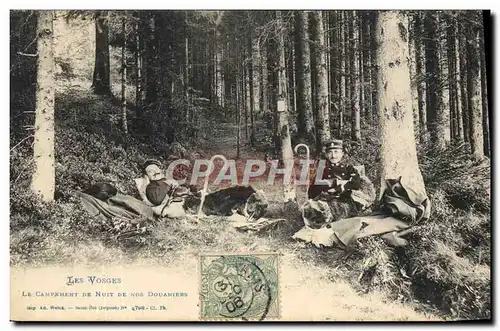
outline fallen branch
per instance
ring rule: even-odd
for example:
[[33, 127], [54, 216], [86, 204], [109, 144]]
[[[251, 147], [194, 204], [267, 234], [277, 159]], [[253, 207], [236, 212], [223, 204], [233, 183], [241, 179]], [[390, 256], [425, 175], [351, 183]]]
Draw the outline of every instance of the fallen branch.
[[34, 135], [30, 135], [28, 136], [23, 139], [13, 147], [10, 149], [10, 153], [11, 152], [26, 140], [30, 138], [34, 137]]
[[38, 53], [32, 54], [25, 53], [21, 52], [17, 52], [17, 56], [18, 55], [29, 57], [38, 57]]

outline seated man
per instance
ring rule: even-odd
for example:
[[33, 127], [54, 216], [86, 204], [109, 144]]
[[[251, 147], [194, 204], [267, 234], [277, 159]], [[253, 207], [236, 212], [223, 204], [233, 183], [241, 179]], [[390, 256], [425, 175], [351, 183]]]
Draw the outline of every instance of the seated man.
[[[325, 142], [323, 146], [323, 159], [325, 163], [324, 170], [320, 178], [327, 183], [316, 182], [316, 172], [311, 176], [308, 194], [310, 200], [304, 206], [303, 215], [305, 223], [312, 228], [316, 228], [320, 227], [324, 224], [341, 219], [355, 216], [372, 204], [375, 198], [375, 191], [372, 183], [363, 173], [361, 174], [355, 166], [347, 164], [343, 161], [343, 144], [342, 140], [333, 140]], [[326, 208], [325, 203], [319, 203], [319, 201], [326, 202], [330, 208]]]
[[151, 206], [155, 215], [165, 217], [178, 217], [184, 215], [184, 210], [182, 206], [184, 201], [184, 197], [188, 194], [189, 190], [185, 187], [181, 186], [174, 180], [167, 180], [164, 173], [160, 168], [161, 164], [157, 161], [153, 160], [147, 160], [143, 166], [143, 177], [135, 179], [139, 194], [144, 203]]

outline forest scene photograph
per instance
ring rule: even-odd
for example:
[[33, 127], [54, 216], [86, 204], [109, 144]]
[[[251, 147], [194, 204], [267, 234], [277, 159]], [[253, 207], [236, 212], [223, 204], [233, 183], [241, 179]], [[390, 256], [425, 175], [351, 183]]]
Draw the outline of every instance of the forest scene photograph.
[[[282, 320], [359, 321], [491, 321], [491, 246], [491, 114], [492, 32], [490, 11], [474, 10], [10, 10], [10, 268], [56, 266], [168, 265], [178, 275], [193, 273], [201, 253], [274, 252], [280, 253]], [[283, 303], [301, 302], [305, 296], [322, 304], [305, 303], [308, 309]]]

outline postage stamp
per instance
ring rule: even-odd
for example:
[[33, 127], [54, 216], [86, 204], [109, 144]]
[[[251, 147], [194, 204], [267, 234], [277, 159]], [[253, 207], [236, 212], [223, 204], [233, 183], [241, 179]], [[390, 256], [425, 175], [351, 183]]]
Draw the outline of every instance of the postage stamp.
[[202, 320], [260, 320], [280, 318], [279, 295], [279, 253], [250, 253], [248, 254], [200, 254], [200, 315]]

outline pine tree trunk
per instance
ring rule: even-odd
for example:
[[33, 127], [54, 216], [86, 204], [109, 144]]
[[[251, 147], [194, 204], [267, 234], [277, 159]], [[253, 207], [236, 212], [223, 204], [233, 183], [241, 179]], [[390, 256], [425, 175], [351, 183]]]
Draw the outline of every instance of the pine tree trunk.
[[450, 118], [450, 140], [454, 143], [457, 139], [457, 121], [456, 90], [456, 81], [454, 75], [456, 71], [455, 54], [455, 34], [454, 29], [453, 18], [447, 16], [447, 50], [448, 72], [449, 96]]
[[456, 124], [456, 141], [463, 141], [463, 118], [462, 120], [463, 109], [461, 88], [462, 84], [461, 81], [462, 77], [461, 70], [461, 51], [459, 47], [460, 46], [459, 25], [458, 21], [456, 18], [454, 21], [455, 38], [454, 39], [454, 55], [455, 59], [454, 61], [455, 65], [454, 80], [455, 88]]
[[321, 145], [330, 138], [329, 112], [328, 97], [328, 78], [326, 62], [326, 54], [324, 38], [324, 32], [321, 11], [314, 11], [310, 13], [311, 21], [311, 39], [315, 44], [314, 51], [314, 55], [316, 67], [314, 71], [316, 84], [315, 89], [315, 95], [317, 108], [316, 135], [318, 151]]
[[425, 193], [425, 188], [422, 176], [418, 164], [413, 126], [412, 101], [410, 83], [410, 76], [407, 59], [409, 55], [408, 50], [408, 19], [405, 13], [401, 11], [381, 11], [378, 16], [376, 27], [376, 36], [378, 45], [377, 54], [377, 60], [379, 64], [378, 75], [378, 86], [385, 87], [378, 90], [378, 104], [382, 143], [381, 148], [381, 183], [380, 198], [386, 187], [385, 179], [397, 179], [401, 176], [413, 191]]
[[450, 140], [451, 135], [450, 132], [450, 108], [449, 99], [450, 101], [449, 92], [450, 83], [448, 79], [448, 68], [449, 64], [447, 56], [447, 47], [448, 43], [446, 37], [446, 26], [447, 24], [444, 13], [437, 14], [438, 32], [440, 36], [445, 36], [439, 39], [438, 47], [439, 61], [439, 83], [440, 89], [439, 93], [440, 101], [440, 110], [441, 114], [438, 117], [438, 121], [440, 121], [442, 126], [442, 132], [443, 136], [439, 137], [443, 140], [441, 147], [445, 146]]
[[265, 47], [261, 47], [260, 52], [261, 57], [260, 60], [261, 65], [260, 68], [260, 86], [261, 86], [260, 90], [261, 94], [260, 99], [260, 109], [262, 113], [266, 113], [269, 112], [268, 98], [267, 79], [268, 74], [267, 69], [267, 52]]
[[364, 79], [363, 54], [364, 56], [363, 44], [364, 26], [363, 19], [364, 15], [362, 11], [358, 11], [356, 16], [358, 39], [357, 44], [358, 42], [357, 53], [358, 66], [359, 94], [359, 121], [361, 121], [361, 115], [366, 112], [365, 107], [364, 90], [364, 86], [365, 82]]
[[480, 59], [481, 63], [481, 89], [482, 103], [483, 131], [484, 151], [486, 156], [490, 156], [490, 140], [489, 119], [488, 96], [487, 79], [486, 60], [485, 47], [484, 32], [484, 28], [482, 25], [481, 30], [481, 40], [480, 47], [479, 51], [481, 55]]
[[135, 104], [136, 108], [136, 113], [140, 114], [142, 106], [143, 100], [143, 89], [142, 85], [143, 75], [142, 70], [143, 72], [143, 50], [142, 31], [141, 26], [142, 18], [139, 13], [138, 19], [135, 30], [136, 34], [136, 54], [135, 52], [136, 58], [136, 100]]
[[372, 84], [371, 88], [372, 98], [372, 110], [371, 114], [373, 123], [377, 120], [379, 113], [377, 110], [378, 108], [377, 100], [378, 94], [378, 64], [376, 58], [376, 51], [378, 46], [376, 38], [375, 27], [378, 15], [378, 11], [371, 11], [369, 14], [369, 20], [371, 24], [372, 28], [370, 29], [371, 35], [370, 33], [371, 48], [370, 46], [371, 54], [371, 71], [372, 79], [371, 77]]
[[350, 59], [351, 91], [351, 140], [359, 142], [361, 140], [360, 119], [360, 91], [359, 84], [360, 86], [359, 77], [359, 48], [358, 37], [359, 27], [357, 23], [357, 12], [352, 11], [350, 17], [351, 21], [350, 26]]
[[350, 35], [351, 29], [351, 19], [349, 11], [344, 11], [344, 19], [343, 23], [344, 31], [344, 55], [345, 89], [345, 100], [343, 116], [344, 123], [347, 119], [346, 114], [350, 113], [352, 107], [351, 84], [352, 70], [350, 64], [351, 63], [350, 58], [351, 54], [350, 47], [350, 41], [353, 37]]
[[445, 144], [445, 139], [444, 106], [442, 102], [441, 69], [439, 61], [440, 57], [440, 51], [438, 35], [435, 33], [438, 31], [437, 16], [435, 12], [429, 11], [425, 13], [425, 25], [424, 23], [426, 41], [425, 44], [425, 57], [427, 97], [427, 125], [432, 145], [437, 150], [444, 148]]
[[421, 144], [426, 141], [427, 129], [426, 96], [426, 78], [424, 52], [424, 45], [422, 41], [422, 36], [423, 32], [422, 27], [422, 12], [416, 12], [414, 18], [414, 26], [415, 52], [415, 66], [417, 78], [416, 80], [417, 90], [419, 119], [418, 130]]
[[251, 146], [255, 146], [256, 140], [255, 136], [254, 117], [259, 111], [258, 109], [260, 104], [259, 98], [260, 96], [260, 80], [258, 76], [260, 55], [259, 49], [258, 40], [253, 34], [251, 28], [249, 28], [248, 35], [248, 43], [250, 59], [249, 65], [250, 93], [250, 115], [251, 119], [250, 138], [250, 142]]
[[[481, 96], [480, 58], [479, 45], [479, 28], [471, 26], [469, 29], [467, 37], [467, 49], [468, 67], [467, 76], [468, 102], [470, 118], [470, 139], [472, 154], [473, 158], [477, 161], [482, 160], [484, 156], [482, 113]], [[469, 12], [471, 21], [477, 21], [477, 17], [476, 12]]]
[[249, 114], [251, 111], [251, 100], [250, 87], [249, 68], [248, 64], [244, 64], [244, 76], [245, 90], [244, 88], [245, 94], [245, 139], [249, 140], [249, 135], [248, 124]]
[[466, 32], [464, 28], [463, 23], [460, 23], [459, 28], [460, 33], [458, 34], [459, 42], [459, 46], [457, 52], [459, 52], [458, 56], [460, 57], [460, 86], [461, 100], [462, 108], [461, 106], [462, 122], [462, 130], [464, 141], [468, 143], [470, 142], [469, 117], [468, 95], [467, 78], [467, 74], [468, 68], [467, 57], [462, 53], [466, 53], [466, 44], [464, 36]]
[[419, 134], [419, 115], [418, 82], [417, 83], [418, 77], [416, 67], [416, 49], [417, 45], [415, 41], [415, 37], [414, 18], [412, 21], [410, 17], [409, 28], [409, 59], [410, 77], [411, 83], [412, 101], [412, 105], [414, 121], [414, 125], [415, 135], [418, 136]]
[[364, 18], [362, 22], [363, 27], [363, 31], [362, 38], [363, 38], [362, 45], [363, 49], [362, 53], [363, 63], [362, 65], [363, 69], [364, 93], [364, 102], [365, 106], [364, 111], [364, 117], [367, 122], [371, 122], [372, 104], [372, 94], [371, 90], [372, 82], [371, 66], [370, 37], [372, 27], [368, 18], [369, 13], [365, 13]]
[[93, 86], [94, 93], [101, 95], [111, 94], [110, 85], [110, 70], [108, 25], [107, 14], [100, 11], [96, 13], [95, 26], [96, 33], [95, 62], [92, 88]]
[[215, 27], [215, 34], [216, 38], [215, 43], [215, 79], [216, 85], [215, 83], [216, 93], [216, 102], [218, 106], [224, 107], [223, 89], [224, 86], [223, 81], [222, 67], [223, 51], [223, 38], [221, 32], [221, 26], [222, 20], [224, 13], [223, 11], [218, 11], [217, 16]]
[[345, 65], [346, 61], [346, 52], [344, 32], [345, 30], [345, 11], [339, 11], [339, 30], [338, 34], [339, 44], [339, 63], [340, 69], [339, 92], [339, 108], [337, 118], [338, 123], [336, 135], [338, 138], [342, 137], [343, 125], [343, 117], [346, 101], [346, 69]]
[[330, 91], [331, 99], [330, 103], [332, 116], [331, 117], [336, 121], [331, 125], [334, 129], [334, 133], [339, 131], [339, 121], [338, 123], [340, 106], [339, 97], [339, 51], [339, 46], [338, 33], [337, 31], [339, 24], [338, 14], [337, 11], [331, 11], [329, 19], [330, 51]]
[[308, 13], [304, 11], [297, 11], [294, 13], [295, 19], [295, 49], [297, 60], [295, 68], [296, 68], [297, 86], [297, 115], [298, 133], [300, 137], [304, 138], [312, 143], [314, 139], [313, 129], [314, 127], [314, 120], [312, 111], [311, 70], [311, 59], [310, 46], [308, 40], [308, 29], [309, 25], [308, 18]]
[[54, 76], [53, 27], [54, 11], [42, 10], [38, 12], [37, 34], [38, 36], [37, 45], [37, 50], [38, 54], [37, 61], [36, 92], [34, 147], [34, 171], [30, 187], [32, 192], [40, 197], [44, 201], [51, 201], [54, 199], [55, 187], [55, 157], [54, 134], [54, 93], [55, 81]]
[[[279, 52], [279, 61], [278, 84], [277, 108], [278, 126], [278, 131], [280, 136], [281, 148], [281, 159], [286, 168], [287, 167], [293, 168], [293, 152], [291, 144], [291, 139], [289, 125], [289, 117], [287, 104], [286, 87], [286, 72], [285, 49], [283, 32], [281, 32], [278, 37], [277, 49]], [[290, 201], [296, 201], [296, 195], [295, 186], [293, 185], [292, 176], [289, 181], [284, 183], [284, 202], [286, 203]], [[284, 24], [281, 19], [281, 13], [276, 10], [276, 18], [280, 25]]]
[[158, 66], [158, 38], [159, 31], [156, 22], [156, 18], [153, 13], [149, 15], [151, 15], [148, 19], [147, 29], [148, 31], [147, 48], [146, 52], [147, 56], [146, 71], [146, 86], [145, 96], [147, 104], [153, 103], [157, 101], [158, 93], [157, 94], [158, 74], [158, 70], [156, 69]]
[[125, 20], [125, 18], [122, 18], [122, 31], [124, 38], [122, 46], [121, 55], [121, 66], [122, 70], [121, 75], [121, 108], [122, 114], [121, 118], [122, 130], [126, 135], [128, 133], [127, 116], [127, 109], [126, 88], [127, 66], [126, 55], [126, 51], [127, 43], [126, 45], [127, 38]]

